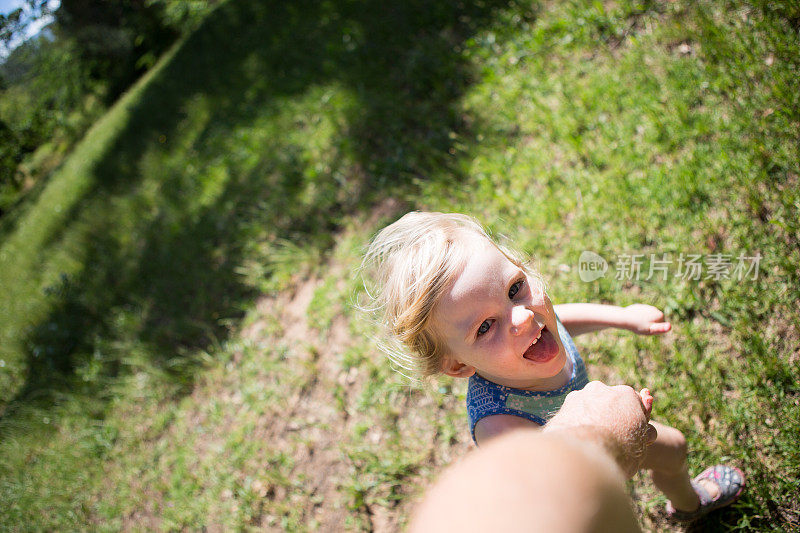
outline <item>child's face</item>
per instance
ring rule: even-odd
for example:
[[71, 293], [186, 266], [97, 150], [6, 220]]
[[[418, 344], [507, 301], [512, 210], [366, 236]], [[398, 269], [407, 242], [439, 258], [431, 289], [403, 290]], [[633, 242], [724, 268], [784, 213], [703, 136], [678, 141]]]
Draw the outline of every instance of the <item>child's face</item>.
[[566, 354], [558, 334], [556, 317], [551, 303], [539, 281], [530, 279], [523, 270], [511, 262], [493, 245], [484, 238], [473, 240], [464, 269], [447, 288], [433, 311], [433, 327], [446, 344], [444, 372], [455, 377], [467, 377], [476, 372], [483, 377], [498, 384], [521, 389], [540, 387], [559, 374], [565, 366]]

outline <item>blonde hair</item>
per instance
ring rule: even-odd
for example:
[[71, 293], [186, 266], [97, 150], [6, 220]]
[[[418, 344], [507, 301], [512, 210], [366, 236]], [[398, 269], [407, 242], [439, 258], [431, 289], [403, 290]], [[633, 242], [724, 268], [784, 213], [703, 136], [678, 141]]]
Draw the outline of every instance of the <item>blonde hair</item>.
[[494, 245], [512, 262], [534, 277], [540, 278], [529, 269], [518, 253], [497, 243], [480, 223], [470, 216], [452, 213], [424, 212], [410, 212], [379, 232], [372, 241], [362, 262], [362, 272], [373, 281], [371, 287], [364, 281], [369, 303], [359, 306], [374, 315], [384, 331], [378, 345], [387, 355], [397, 370], [413, 380], [420, 380], [441, 372], [445, 348], [431, 325], [431, 316], [438, 300], [451, 281], [463, 268], [467, 260], [469, 239], [483, 238]]

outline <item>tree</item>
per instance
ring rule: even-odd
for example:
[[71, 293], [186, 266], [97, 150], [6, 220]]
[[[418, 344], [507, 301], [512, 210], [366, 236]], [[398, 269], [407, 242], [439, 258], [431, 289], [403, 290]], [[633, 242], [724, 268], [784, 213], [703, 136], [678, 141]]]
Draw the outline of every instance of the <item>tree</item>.
[[53, 10], [50, 0], [26, 0], [22, 7], [18, 8], [6, 15], [0, 14], [0, 46], [2, 44], [3, 56], [7, 55], [12, 48], [24, 41], [25, 37], [25, 33], [29, 26], [35, 22], [45, 20], [52, 16]]
[[[58, 6], [52, 0], [26, 0], [23, 6], [0, 18], [0, 58], [5, 57], [0, 66], [0, 214], [16, 201], [22, 189], [18, 165], [45, 142], [69, 143], [78, 138], [104, 107], [102, 103], [109, 105], [157, 60], [181, 33], [197, 25], [214, 2], [209, 0], [62, 0]], [[52, 23], [36, 37], [23, 40], [32, 23], [41, 24], [51, 19]]]
[[82, 62], [87, 66], [89, 74], [94, 80], [102, 80], [109, 83], [109, 98], [114, 99], [141, 74], [148, 69], [177, 36], [177, 32], [163, 23], [162, 5], [139, 0], [124, 0], [113, 2], [102, 0], [63, 0], [55, 13], [56, 23], [55, 27], [57, 38], [71, 41], [76, 45]]
[[5, 49], [8, 49], [13, 41], [21, 34], [25, 27], [22, 8], [18, 8], [7, 15], [0, 14], [0, 41]]

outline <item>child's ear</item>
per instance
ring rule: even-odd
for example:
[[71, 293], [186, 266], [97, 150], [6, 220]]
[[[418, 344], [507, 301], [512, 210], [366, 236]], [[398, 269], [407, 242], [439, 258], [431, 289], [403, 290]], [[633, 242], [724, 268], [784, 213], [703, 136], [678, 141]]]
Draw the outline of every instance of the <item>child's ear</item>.
[[464, 364], [451, 357], [445, 356], [442, 365], [442, 372], [450, 376], [460, 378], [467, 378], [471, 376], [475, 373], [475, 368]]

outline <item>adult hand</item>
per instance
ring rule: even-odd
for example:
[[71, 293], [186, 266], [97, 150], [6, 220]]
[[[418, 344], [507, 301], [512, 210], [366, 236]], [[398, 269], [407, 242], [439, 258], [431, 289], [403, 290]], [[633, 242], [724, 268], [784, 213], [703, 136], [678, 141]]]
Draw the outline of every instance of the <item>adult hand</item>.
[[658, 432], [649, 422], [653, 399], [648, 390], [644, 389], [638, 393], [628, 386], [608, 386], [598, 381], [593, 381], [581, 390], [572, 392], [567, 396], [561, 409], [544, 427], [544, 432], [556, 432], [583, 433], [585, 427], [590, 429], [584, 436], [598, 441], [598, 435], [606, 436], [599, 442], [604, 446], [627, 476], [632, 476], [638, 469], [643, 459], [645, 447], [655, 441]]

